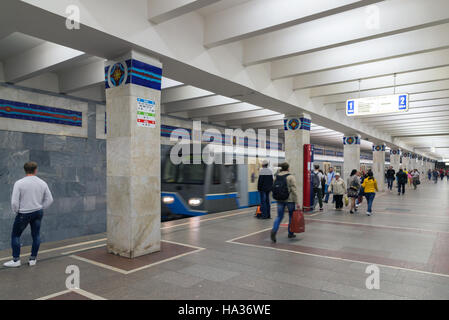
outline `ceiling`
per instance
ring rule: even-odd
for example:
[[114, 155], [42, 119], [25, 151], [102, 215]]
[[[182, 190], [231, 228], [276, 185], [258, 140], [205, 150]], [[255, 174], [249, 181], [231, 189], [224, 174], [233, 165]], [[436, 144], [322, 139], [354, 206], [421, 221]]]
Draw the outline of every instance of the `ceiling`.
[[[162, 113], [188, 119], [197, 119], [235, 128], [283, 128], [283, 116], [299, 108], [312, 115], [311, 141], [316, 144], [341, 146], [343, 134], [358, 133], [362, 135], [362, 150], [370, 150], [373, 143], [386, 142], [388, 146], [403, 145], [410, 151], [433, 157], [449, 159], [449, 26], [449, 0], [339, 0], [298, 1], [294, 0], [186, 0], [167, 3], [162, 0], [136, 0], [136, 12], [126, 12], [136, 20], [129, 24], [134, 33], [125, 40], [147, 39], [152, 51], [160, 55], [168, 75], [163, 82]], [[103, 68], [106, 46], [95, 50], [90, 49], [97, 44], [90, 39], [88, 44], [59, 40], [57, 36], [41, 30], [42, 38], [54, 38], [55, 42], [44, 41], [16, 31], [0, 39], [0, 60], [4, 67], [6, 81], [19, 84], [23, 81], [50, 72], [57, 75], [60, 92], [104, 101]], [[354, 98], [393, 94], [407, 92], [410, 96], [410, 110], [406, 113], [347, 118], [345, 114], [345, 100]], [[89, 14], [84, 23], [93, 29], [110, 30], [116, 36], [110, 43], [118, 43], [122, 34], [115, 29], [109, 29], [101, 11], [96, 12], [96, 7], [84, 5]], [[57, 51], [56, 62], [22, 71], [20, 57], [38, 56], [39, 52]], [[22, 1], [63, 16], [63, 2], [27, 0]], [[174, 59], [191, 63], [197, 73], [203, 68], [202, 75], [186, 77], [181, 65], [173, 63]], [[109, 8], [109, 16], [127, 9], [118, 3]], [[242, 95], [230, 83], [245, 84]], [[153, 8], [146, 15], [141, 12], [143, 7]], [[166, 48], [178, 48], [171, 56]], [[123, 25], [123, 39], [129, 25]], [[149, 20], [155, 25], [150, 27], [143, 22]], [[202, 42], [196, 47], [192, 46], [195, 41]], [[197, 30], [193, 38], [191, 30]]]

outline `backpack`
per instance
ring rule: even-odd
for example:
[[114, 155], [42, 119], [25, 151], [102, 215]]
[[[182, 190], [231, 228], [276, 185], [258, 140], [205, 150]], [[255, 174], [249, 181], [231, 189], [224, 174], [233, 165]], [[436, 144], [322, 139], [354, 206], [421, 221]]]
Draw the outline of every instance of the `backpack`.
[[321, 183], [319, 178], [319, 174], [314, 172], [312, 172], [312, 182], [313, 188], [319, 188]]
[[285, 175], [277, 175], [277, 176], [272, 188], [273, 198], [276, 200], [284, 201], [288, 199], [289, 197], [289, 192], [287, 182], [287, 177], [291, 174], [287, 174]]

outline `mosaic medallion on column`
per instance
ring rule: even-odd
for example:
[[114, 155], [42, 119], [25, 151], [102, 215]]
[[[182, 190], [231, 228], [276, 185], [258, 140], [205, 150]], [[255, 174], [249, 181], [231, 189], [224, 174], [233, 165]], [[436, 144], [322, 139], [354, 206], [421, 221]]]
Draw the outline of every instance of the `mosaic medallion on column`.
[[289, 130], [293, 130], [291, 131], [297, 130], [300, 126], [300, 120], [296, 118], [290, 118], [288, 119], [284, 119], [284, 130], [288, 131]]
[[343, 144], [346, 145], [355, 145], [360, 144], [360, 138], [357, 136], [351, 136], [347, 137], [343, 137]]
[[372, 151], [385, 151], [385, 145], [378, 145], [374, 146], [373, 144], [372, 148]]
[[391, 155], [400, 155], [400, 150], [395, 149], [391, 149], [390, 152]]
[[128, 68], [126, 64], [122, 62], [118, 62], [110, 67], [106, 74], [109, 87], [118, 87], [124, 83], [128, 77]]

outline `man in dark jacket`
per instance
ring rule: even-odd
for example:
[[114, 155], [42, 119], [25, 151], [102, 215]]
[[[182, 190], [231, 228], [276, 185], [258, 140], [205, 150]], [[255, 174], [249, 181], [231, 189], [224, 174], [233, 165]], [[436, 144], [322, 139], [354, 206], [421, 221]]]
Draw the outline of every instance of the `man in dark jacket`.
[[268, 160], [263, 160], [262, 163], [262, 167], [259, 173], [258, 184], [258, 190], [260, 195], [261, 211], [262, 212], [260, 216], [261, 219], [271, 219], [270, 193], [272, 189], [273, 183], [273, 174], [272, 170], [268, 166]]
[[404, 194], [405, 192], [405, 186], [408, 180], [408, 177], [406, 173], [401, 168], [397, 174], [396, 175], [396, 176], [398, 180], [398, 195], [400, 195], [401, 193], [401, 188], [402, 190], [402, 194]]
[[388, 184], [388, 189], [391, 190], [392, 190], [393, 187], [393, 183], [395, 179], [395, 171], [391, 165], [387, 171], [386, 175]]

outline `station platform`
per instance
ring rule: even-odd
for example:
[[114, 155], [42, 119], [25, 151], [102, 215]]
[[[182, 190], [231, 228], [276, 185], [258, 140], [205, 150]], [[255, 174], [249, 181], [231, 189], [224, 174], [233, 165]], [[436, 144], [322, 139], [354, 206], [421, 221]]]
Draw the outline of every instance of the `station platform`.
[[[395, 190], [377, 194], [374, 203], [372, 216], [365, 215], [366, 200], [360, 205], [358, 214], [350, 215], [348, 208], [336, 212], [330, 203], [325, 205], [324, 211], [306, 214], [306, 232], [288, 240], [286, 224], [281, 225], [276, 244], [272, 244], [269, 235], [276, 213], [276, 206], [272, 205], [272, 220], [254, 219], [255, 208], [251, 208], [162, 223], [162, 248], [161, 252], [131, 260], [106, 254], [106, 234], [100, 234], [58, 242], [42, 244], [37, 265], [32, 268], [25, 264], [30, 247], [22, 248], [22, 267], [14, 269], [0, 268], [0, 299], [218, 299], [222, 300], [233, 299], [253, 300], [276, 299], [449, 299], [449, 183], [446, 179], [435, 184], [427, 182], [419, 186], [418, 190], [407, 189], [405, 196], [399, 196]], [[66, 268], [71, 265], [79, 266], [80, 273], [80, 290], [67, 290], [66, 285]], [[369, 290], [365, 284], [367, 278], [366, 267], [375, 263], [380, 269], [380, 288]], [[0, 251], [0, 263], [9, 259], [10, 250]]]

